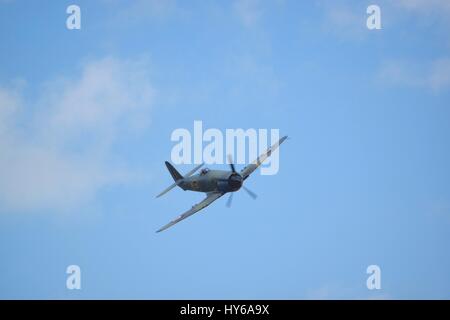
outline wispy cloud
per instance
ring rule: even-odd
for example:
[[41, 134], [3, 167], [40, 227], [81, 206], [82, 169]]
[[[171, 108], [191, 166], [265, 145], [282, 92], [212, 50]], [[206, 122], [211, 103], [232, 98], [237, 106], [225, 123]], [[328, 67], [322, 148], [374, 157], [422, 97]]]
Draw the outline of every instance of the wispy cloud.
[[450, 89], [450, 58], [440, 58], [427, 63], [420, 63], [409, 61], [392, 60], [384, 62], [381, 66], [378, 75], [378, 79], [383, 83], [392, 86], [400, 86], [420, 88], [429, 90], [435, 93], [446, 91]]
[[441, 52], [436, 51], [432, 58], [424, 58], [420, 59], [410, 56], [416, 54], [413, 52], [407, 52], [408, 56], [389, 60], [387, 59], [382, 63], [377, 74], [378, 80], [383, 84], [390, 86], [413, 88], [429, 91], [436, 94], [448, 91], [450, 88], [450, 56], [448, 50], [450, 43], [448, 39], [448, 31], [450, 27], [449, 19], [450, 15], [450, 1], [446, 0], [386, 0], [381, 2], [382, 12], [389, 12], [390, 16], [388, 22], [391, 30], [395, 27], [407, 28], [418, 27], [424, 30], [431, 37], [436, 38], [436, 44], [440, 44]]
[[79, 76], [68, 78], [61, 78], [47, 83], [37, 99], [26, 99], [23, 88], [11, 87], [0, 87], [0, 207], [14, 211], [25, 211], [63, 209], [89, 200], [104, 186], [126, 182], [135, 177], [135, 172], [132, 168], [112, 162], [114, 145], [120, 137], [122, 139], [143, 131], [149, 124], [149, 118], [154, 92], [147, 73], [145, 62], [122, 61], [114, 58], [107, 58], [86, 63], [83, 67]]

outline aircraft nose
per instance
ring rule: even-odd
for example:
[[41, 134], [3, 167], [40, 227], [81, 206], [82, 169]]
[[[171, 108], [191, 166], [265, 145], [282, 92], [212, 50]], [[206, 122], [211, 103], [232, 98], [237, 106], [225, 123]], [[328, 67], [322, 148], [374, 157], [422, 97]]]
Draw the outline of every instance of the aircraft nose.
[[243, 181], [243, 180], [242, 176], [238, 174], [234, 174], [230, 176], [229, 181], [229, 186], [232, 191], [234, 191], [239, 190], [242, 185]]

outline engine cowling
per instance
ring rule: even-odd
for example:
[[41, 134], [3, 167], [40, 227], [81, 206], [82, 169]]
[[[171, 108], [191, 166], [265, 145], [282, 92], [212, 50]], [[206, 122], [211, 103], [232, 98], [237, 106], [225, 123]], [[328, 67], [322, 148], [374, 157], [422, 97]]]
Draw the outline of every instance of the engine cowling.
[[243, 179], [241, 175], [237, 173], [232, 173], [228, 178], [227, 180], [221, 180], [217, 182], [217, 186], [219, 191], [224, 192], [231, 192], [236, 191], [240, 189], [243, 183]]

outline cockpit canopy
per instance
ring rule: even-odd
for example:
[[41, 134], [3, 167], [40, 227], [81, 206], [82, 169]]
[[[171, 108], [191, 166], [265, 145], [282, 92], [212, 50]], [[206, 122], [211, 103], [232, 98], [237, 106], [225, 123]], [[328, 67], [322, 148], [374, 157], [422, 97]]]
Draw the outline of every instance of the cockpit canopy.
[[204, 175], [208, 173], [209, 171], [209, 169], [208, 168], [204, 168], [200, 171], [200, 175]]

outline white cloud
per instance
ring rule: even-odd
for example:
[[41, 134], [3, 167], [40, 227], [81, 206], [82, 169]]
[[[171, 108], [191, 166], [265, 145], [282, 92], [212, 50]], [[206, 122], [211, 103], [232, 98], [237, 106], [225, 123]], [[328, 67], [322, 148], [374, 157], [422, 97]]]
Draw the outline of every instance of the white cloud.
[[450, 90], [450, 58], [440, 58], [427, 63], [420, 63], [401, 61], [388, 61], [383, 63], [378, 74], [378, 77], [381, 82], [389, 85], [421, 88], [429, 90], [435, 93]]
[[[450, 90], [450, 58], [446, 49], [443, 49], [440, 54], [436, 54], [434, 58], [428, 59], [411, 59], [409, 58], [387, 61], [383, 63], [378, 73], [378, 79], [385, 84], [392, 86], [400, 86], [427, 90], [434, 93], [440, 93]], [[397, 25], [405, 25], [409, 28], [414, 24], [421, 28], [426, 28], [426, 33], [431, 37], [436, 37], [436, 42], [442, 48], [449, 47], [450, 43], [448, 37], [450, 10], [450, 1], [446, 0], [386, 0], [382, 5], [382, 11], [390, 12], [391, 16], [389, 21], [393, 24], [388, 28], [392, 29]]]
[[149, 80], [144, 62], [121, 61], [113, 58], [107, 58], [85, 64], [78, 77], [60, 79], [47, 83], [45, 88], [35, 102], [27, 102], [21, 89], [0, 87], [0, 208], [16, 211], [57, 210], [69, 208], [92, 199], [102, 187], [113, 184], [124, 183], [137, 176], [134, 170], [111, 162], [114, 155], [113, 147], [116, 140], [141, 132], [149, 125], [149, 114], [152, 104], [154, 91]]

